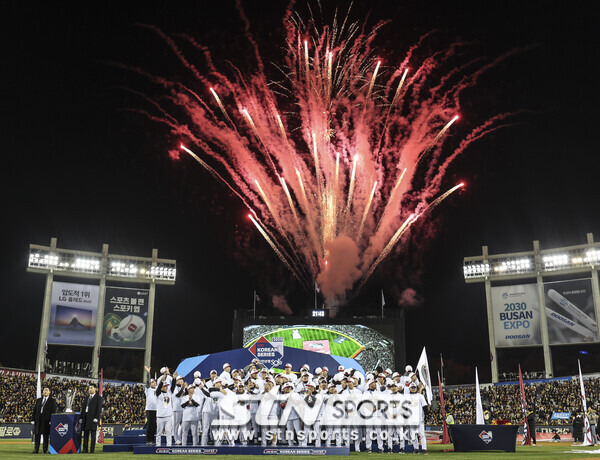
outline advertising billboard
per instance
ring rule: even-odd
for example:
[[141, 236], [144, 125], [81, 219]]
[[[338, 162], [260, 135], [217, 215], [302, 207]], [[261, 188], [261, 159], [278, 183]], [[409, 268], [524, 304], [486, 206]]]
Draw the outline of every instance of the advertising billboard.
[[146, 336], [146, 326], [148, 311], [149, 290], [106, 286], [102, 342], [102, 347], [125, 348], [145, 348]]
[[541, 345], [541, 337], [539, 299], [537, 284], [523, 284], [519, 285], [491, 287], [491, 292], [493, 323], [496, 347], [524, 346]]
[[544, 289], [549, 341], [550, 345], [598, 342], [598, 328], [592, 290], [592, 279], [584, 279], [550, 282], [544, 283]]
[[94, 346], [99, 292], [99, 286], [60, 282], [53, 282], [52, 287], [50, 320], [48, 328], [48, 344], [80, 345], [85, 346]]

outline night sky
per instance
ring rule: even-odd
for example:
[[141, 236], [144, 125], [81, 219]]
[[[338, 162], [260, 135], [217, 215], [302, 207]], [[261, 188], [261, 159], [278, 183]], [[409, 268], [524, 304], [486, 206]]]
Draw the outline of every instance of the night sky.
[[[136, 24], [153, 24], [169, 34], [188, 33], [210, 49], [218, 68], [229, 58], [244, 72], [252, 72], [254, 63], [234, 1], [148, 1], [53, 3], [7, 1], [0, 8], [3, 35], [2, 108], [2, 171], [4, 250], [0, 296], [0, 363], [8, 367], [34, 368], [45, 277], [26, 272], [29, 243], [49, 245], [51, 237], [58, 237], [58, 247], [99, 252], [106, 242], [111, 253], [147, 256], [157, 247], [159, 257], [177, 259], [177, 285], [157, 287], [153, 362], [175, 366], [184, 357], [230, 349], [233, 310], [252, 308], [253, 289], [266, 299], [265, 311], [275, 314], [269, 302], [271, 295], [284, 295], [294, 311], [301, 312], [313, 304], [313, 293], [301, 291], [251, 224], [241, 203], [189, 158], [173, 162], [167, 153], [180, 142], [167, 129], [136, 112], [149, 106], [137, 93], [158, 95], [156, 88], [113, 63], [132, 65], [190, 83], [190, 76], [159, 37]], [[430, 227], [413, 232], [415, 242], [385, 261], [355, 302], [377, 315], [381, 288], [386, 292], [387, 307], [396, 308], [401, 290], [411, 287], [424, 299], [421, 305], [407, 310], [407, 359], [414, 366], [423, 346], [427, 346], [433, 370], [443, 352], [449, 384], [470, 381], [478, 365], [482, 382], [490, 380], [488, 336], [483, 284], [465, 285], [462, 272], [462, 257], [481, 254], [481, 245], [488, 245], [492, 254], [530, 250], [535, 239], [545, 248], [585, 243], [588, 231], [600, 238], [600, 216], [597, 203], [598, 173], [597, 142], [599, 61], [596, 18], [578, 2], [424, 2], [357, 0], [350, 15], [355, 20], [367, 19], [368, 25], [390, 18], [375, 42], [386, 61], [399, 63], [406, 50], [427, 32], [434, 30], [438, 48], [455, 41], [470, 43], [475, 52], [489, 60], [513, 50], [513, 55], [485, 73], [476, 86], [463, 95], [461, 119], [480, 122], [498, 113], [520, 111], [513, 126], [496, 132], [473, 144], [448, 170], [449, 185], [465, 179], [467, 188], [436, 209]], [[278, 62], [283, 42], [282, 19], [287, 1], [243, 1], [243, 7], [265, 62]], [[329, 16], [337, 5], [345, 11], [348, 2], [322, 2]], [[543, 361], [537, 361], [530, 370], [543, 370]], [[305, 2], [296, 3], [305, 12]]]

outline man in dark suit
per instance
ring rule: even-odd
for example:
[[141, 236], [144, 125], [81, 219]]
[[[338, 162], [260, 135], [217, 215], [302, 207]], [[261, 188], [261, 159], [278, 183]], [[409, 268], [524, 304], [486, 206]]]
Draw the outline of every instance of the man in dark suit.
[[45, 387], [42, 392], [42, 397], [37, 399], [34, 408], [30, 423], [34, 424], [34, 450], [32, 453], [39, 453], [40, 438], [43, 434], [43, 452], [48, 453], [49, 440], [50, 434], [51, 415], [57, 412], [57, 405], [55, 399], [51, 397], [49, 388]]
[[88, 453], [88, 446], [90, 437], [91, 435], [91, 441], [89, 453], [94, 453], [95, 447], [97, 426], [100, 419], [102, 407], [102, 399], [97, 393], [97, 387], [93, 384], [89, 384], [89, 396], [84, 400], [81, 412], [81, 417], [80, 421], [83, 433], [83, 446], [82, 453]]

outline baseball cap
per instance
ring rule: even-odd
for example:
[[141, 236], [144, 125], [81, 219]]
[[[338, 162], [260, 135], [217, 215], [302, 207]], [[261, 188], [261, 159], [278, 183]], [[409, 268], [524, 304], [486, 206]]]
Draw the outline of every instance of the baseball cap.
[[193, 375], [194, 375], [194, 378], [200, 378], [201, 376], [201, 372], [199, 371], [195, 371]]
[[342, 371], [344, 370], [344, 366], [340, 365], [339, 367], [338, 365], [338, 371]]
[[405, 367], [405, 371], [408, 372], [412, 372], [413, 370], [412, 366], [408, 365]]
[[318, 367], [316, 369], [315, 367], [315, 372], [316, 374], [320, 374], [322, 372], [322, 368]]
[[166, 367], [163, 367], [160, 369], [160, 373], [163, 374], [165, 373], [167, 369]]
[[292, 368], [292, 365], [289, 363], [288, 362], [285, 366], [285, 368]]
[[213, 369], [213, 370], [210, 371], [210, 374], [217, 374], [217, 371]]
[[328, 371], [329, 369], [325, 366], [323, 366], [322, 369], [322, 371]]
[[224, 363], [223, 365], [223, 369], [227, 369], [225, 368], [230, 367], [230, 364], [228, 363]]

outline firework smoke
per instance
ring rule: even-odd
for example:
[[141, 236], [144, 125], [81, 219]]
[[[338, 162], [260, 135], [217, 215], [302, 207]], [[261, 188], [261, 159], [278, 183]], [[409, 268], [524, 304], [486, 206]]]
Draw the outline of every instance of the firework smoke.
[[399, 306], [404, 308], [418, 306], [422, 303], [422, 299], [413, 288], [407, 288], [401, 292], [400, 298], [398, 302]]
[[[244, 15], [245, 31], [258, 63], [256, 72], [246, 76], [235, 68], [231, 78], [215, 67], [208, 51], [186, 36], [179, 37], [205, 54], [207, 70], [204, 74], [185, 58], [174, 39], [157, 30], [198, 83], [191, 88], [164, 78], [149, 76], [154, 82], [169, 90], [169, 96], [154, 104], [161, 114], [152, 117], [169, 125], [182, 142], [182, 148], [218, 180], [224, 182], [247, 206], [252, 223], [293, 275], [309, 290], [317, 280], [329, 306], [341, 303], [347, 291], [364, 285], [384, 258], [401, 243], [413, 223], [427, 219], [428, 213], [462, 185], [441, 187], [450, 162], [472, 142], [506, 123], [502, 114], [475, 128], [454, 151], [446, 152], [447, 137], [458, 119], [460, 92], [474, 85], [485, 66], [464, 74], [476, 64], [470, 61], [438, 78], [439, 68], [457, 56], [461, 45], [453, 45], [419, 62], [413, 57], [418, 46], [412, 47], [399, 66], [391, 66], [375, 56], [373, 41], [381, 23], [371, 31], [345, 18], [319, 30], [290, 11], [285, 15], [286, 53], [279, 67], [285, 76], [280, 82], [269, 81]], [[414, 295], [406, 290], [402, 302], [414, 303]]]
[[288, 316], [293, 314], [293, 312], [289, 306], [284, 296], [274, 295], [272, 297], [272, 301], [273, 307], [279, 311], [283, 314]]

